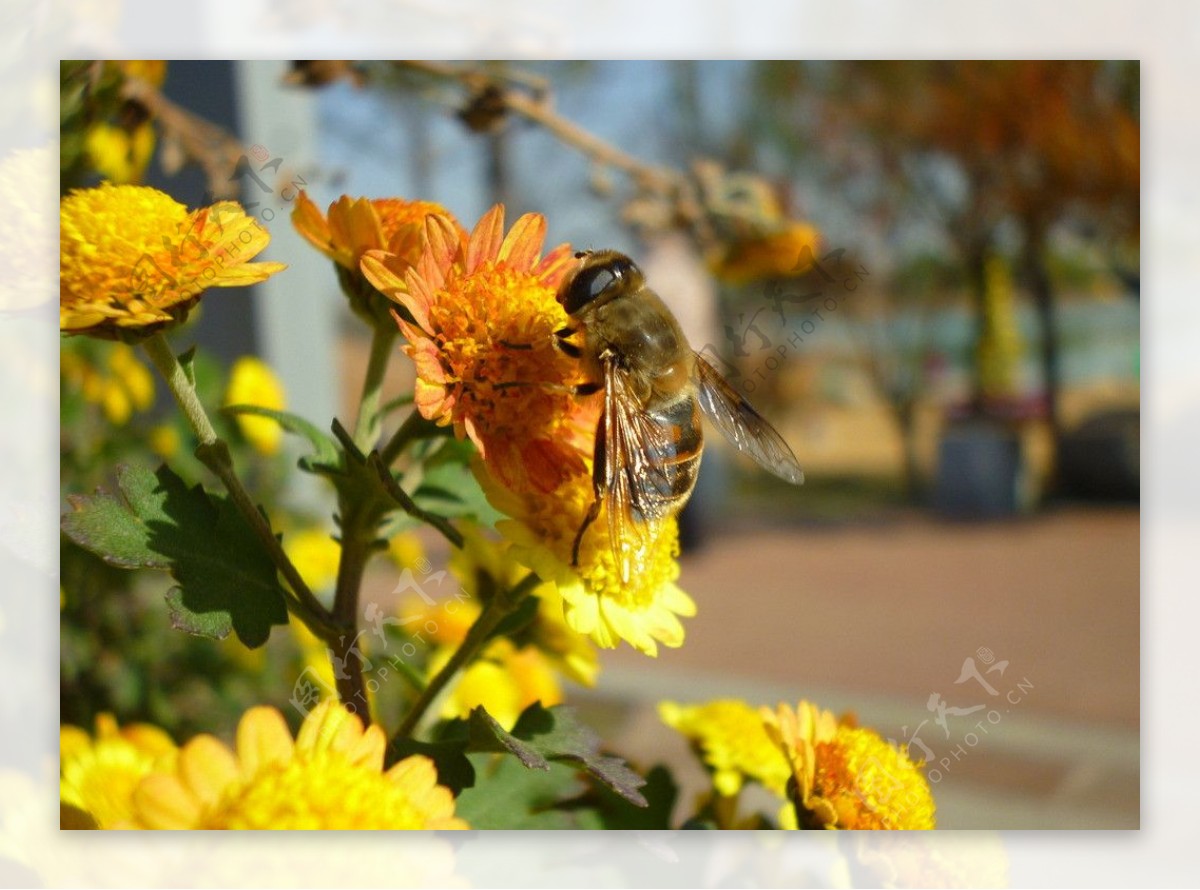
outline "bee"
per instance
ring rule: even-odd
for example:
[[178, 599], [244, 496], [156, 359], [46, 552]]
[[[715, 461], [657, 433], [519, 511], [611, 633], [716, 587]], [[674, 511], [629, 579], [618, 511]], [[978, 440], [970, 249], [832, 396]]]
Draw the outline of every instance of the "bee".
[[793, 484], [803, 483], [803, 471], [785, 440], [704, 358], [691, 349], [676, 319], [660, 297], [647, 285], [643, 273], [629, 257], [612, 250], [578, 252], [579, 265], [563, 280], [556, 297], [572, 321], [555, 334], [557, 348], [581, 362], [585, 382], [574, 387], [580, 396], [603, 391], [603, 407], [595, 435], [593, 473], [594, 499], [573, 541], [572, 564], [577, 566], [583, 535], [605, 507], [613, 555], [627, 584], [638, 552], [649, 543], [653, 524], [682, 511], [696, 483], [703, 446], [701, 412], [739, 449], [775, 475]]

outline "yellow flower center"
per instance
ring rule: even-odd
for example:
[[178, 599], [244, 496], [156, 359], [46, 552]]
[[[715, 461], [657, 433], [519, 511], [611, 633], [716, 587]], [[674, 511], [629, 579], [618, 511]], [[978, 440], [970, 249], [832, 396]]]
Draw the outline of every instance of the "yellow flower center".
[[61, 218], [61, 268], [63, 301], [89, 302], [114, 293], [133, 293], [133, 271], [140, 261], [146, 275], [151, 271], [143, 259], [164, 253], [164, 238], [177, 240], [186, 234], [189, 220], [187, 208], [160, 191], [146, 186], [102, 187], [77, 191], [64, 200]]
[[873, 731], [840, 724], [834, 739], [814, 744], [816, 770], [813, 793], [829, 802], [836, 811], [838, 827], [848, 829], [930, 829], [934, 827], [934, 803], [925, 779], [911, 761]]
[[205, 818], [198, 828], [249, 829], [420, 829], [427, 827], [427, 815], [416, 806], [408, 789], [393, 782], [378, 771], [354, 764], [338, 752], [314, 752], [305, 759], [293, 758], [285, 764], [275, 764], [261, 770], [250, 783], [235, 787]]
[[566, 316], [554, 298], [554, 291], [528, 272], [517, 272], [488, 263], [471, 275], [450, 278], [439, 301], [431, 307], [430, 316], [444, 364], [452, 381], [461, 384], [462, 413], [478, 419], [484, 436], [529, 438], [537, 433], [548, 434], [571, 409], [575, 396], [563, 389], [574, 376], [575, 366], [553, 343], [553, 332], [566, 323]]

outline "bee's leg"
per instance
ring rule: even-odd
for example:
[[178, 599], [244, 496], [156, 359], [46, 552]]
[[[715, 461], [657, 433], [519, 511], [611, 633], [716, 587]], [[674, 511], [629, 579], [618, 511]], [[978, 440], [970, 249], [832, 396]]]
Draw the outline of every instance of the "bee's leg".
[[515, 381], [506, 381], [494, 384], [493, 388], [498, 390], [526, 386], [537, 387], [552, 392], [566, 393], [571, 395], [582, 396], [592, 395], [602, 389], [602, 384], [592, 383], [585, 383], [572, 385], [543, 382]]
[[574, 539], [572, 551], [572, 559], [571, 566], [577, 568], [579, 564], [579, 552], [584, 534], [589, 526], [598, 517], [602, 502], [599, 494], [597, 494]]
[[588, 527], [598, 518], [607, 486], [607, 466], [605, 445], [606, 437], [606, 417], [602, 414], [598, 422], [595, 440], [593, 468], [593, 477], [594, 499], [574, 539], [572, 551], [572, 567], [578, 567], [579, 553], [583, 537]]

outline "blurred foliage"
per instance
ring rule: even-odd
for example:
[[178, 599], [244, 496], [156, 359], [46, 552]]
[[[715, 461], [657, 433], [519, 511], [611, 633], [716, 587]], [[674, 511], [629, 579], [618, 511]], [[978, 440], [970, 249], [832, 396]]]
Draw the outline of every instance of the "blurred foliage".
[[[293, 679], [302, 669], [301, 653], [288, 634], [276, 634], [265, 648], [249, 651], [233, 636], [219, 643], [173, 630], [165, 598], [172, 582], [159, 572], [131, 572], [108, 565], [64, 536], [60, 537], [62, 599], [60, 657], [62, 722], [91, 727], [97, 713], [112, 712], [122, 723], [140, 720], [157, 724], [177, 739], [218, 726], [232, 726], [248, 707], [261, 702], [287, 700]], [[79, 337], [61, 340], [61, 490], [64, 497], [88, 494], [101, 487], [114, 491], [113, 472], [118, 466], [155, 467], [167, 459], [189, 486], [199, 484], [208, 472], [187, 454], [196, 442], [183, 417], [169, 404], [154, 405], [153, 379], [138, 353], [120, 343]], [[272, 503], [278, 503], [290, 460], [282, 455], [266, 458], [245, 439], [236, 423], [221, 413], [212, 419], [233, 450], [238, 467]], [[229, 371], [205, 351], [196, 351], [193, 362], [198, 390], [207, 404], [223, 404]], [[289, 528], [308, 522], [303, 515], [283, 516]]]

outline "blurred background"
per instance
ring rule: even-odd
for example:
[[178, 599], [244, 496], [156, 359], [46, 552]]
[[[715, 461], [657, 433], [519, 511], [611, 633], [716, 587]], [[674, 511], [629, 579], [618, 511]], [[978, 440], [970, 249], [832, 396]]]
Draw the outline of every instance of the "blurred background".
[[[474, 65], [171, 62], [160, 78], [163, 100], [225, 128], [245, 149], [215, 171], [188, 164], [190, 143], [162, 132], [144, 159], [142, 178], [190, 205], [236, 196], [273, 234], [266, 257], [293, 267], [243, 296], [218, 293], [191, 329], [193, 338], [224, 361], [260, 354], [280, 373], [290, 409], [314, 420], [352, 416], [370, 339], [348, 310], [326, 260], [304, 245], [287, 218], [299, 186], [323, 208], [342, 194], [436, 199], [469, 225], [494, 203], [547, 215], [550, 244], [619, 248], [634, 257], [678, 315], [693, 343], [784, 435], [805, 468], [806, 484], [795, 489], [743, 461], [710, 432], [699, 486], [685, 516], [681, 586], [699, 603], [684, 645], [651, 663], [628, 647], [605, 654], [598, 688], [572, 691], [615, 748], [635, 761], [685, 763], [684, 743], [658, 724], [655, 702], [735, 696], [763, 704], [805, 698], [848, 711], [926, 760], [943, 827], [1137, 827], [1139, 811], [1139, 334], [1140, 70], [1137, 62], [500, 62]], [[293, 484], [283, 495], [303, 514], [328, 512], [320, 491]], [[89, 694], [65, 673], [64, 716]], [[395, 585], [395, 570], [380, 565], [372, 582], [382, 596]], [[125, 690], [131, 715], [153, 713], [142, 692]], [[393, 362], [392, 393], [412, 385], [409, 367]], [[133, 147], [139, 122], [134, 114], [116, 121]], [[193, 714], [225, 692], [195, 698]]]

